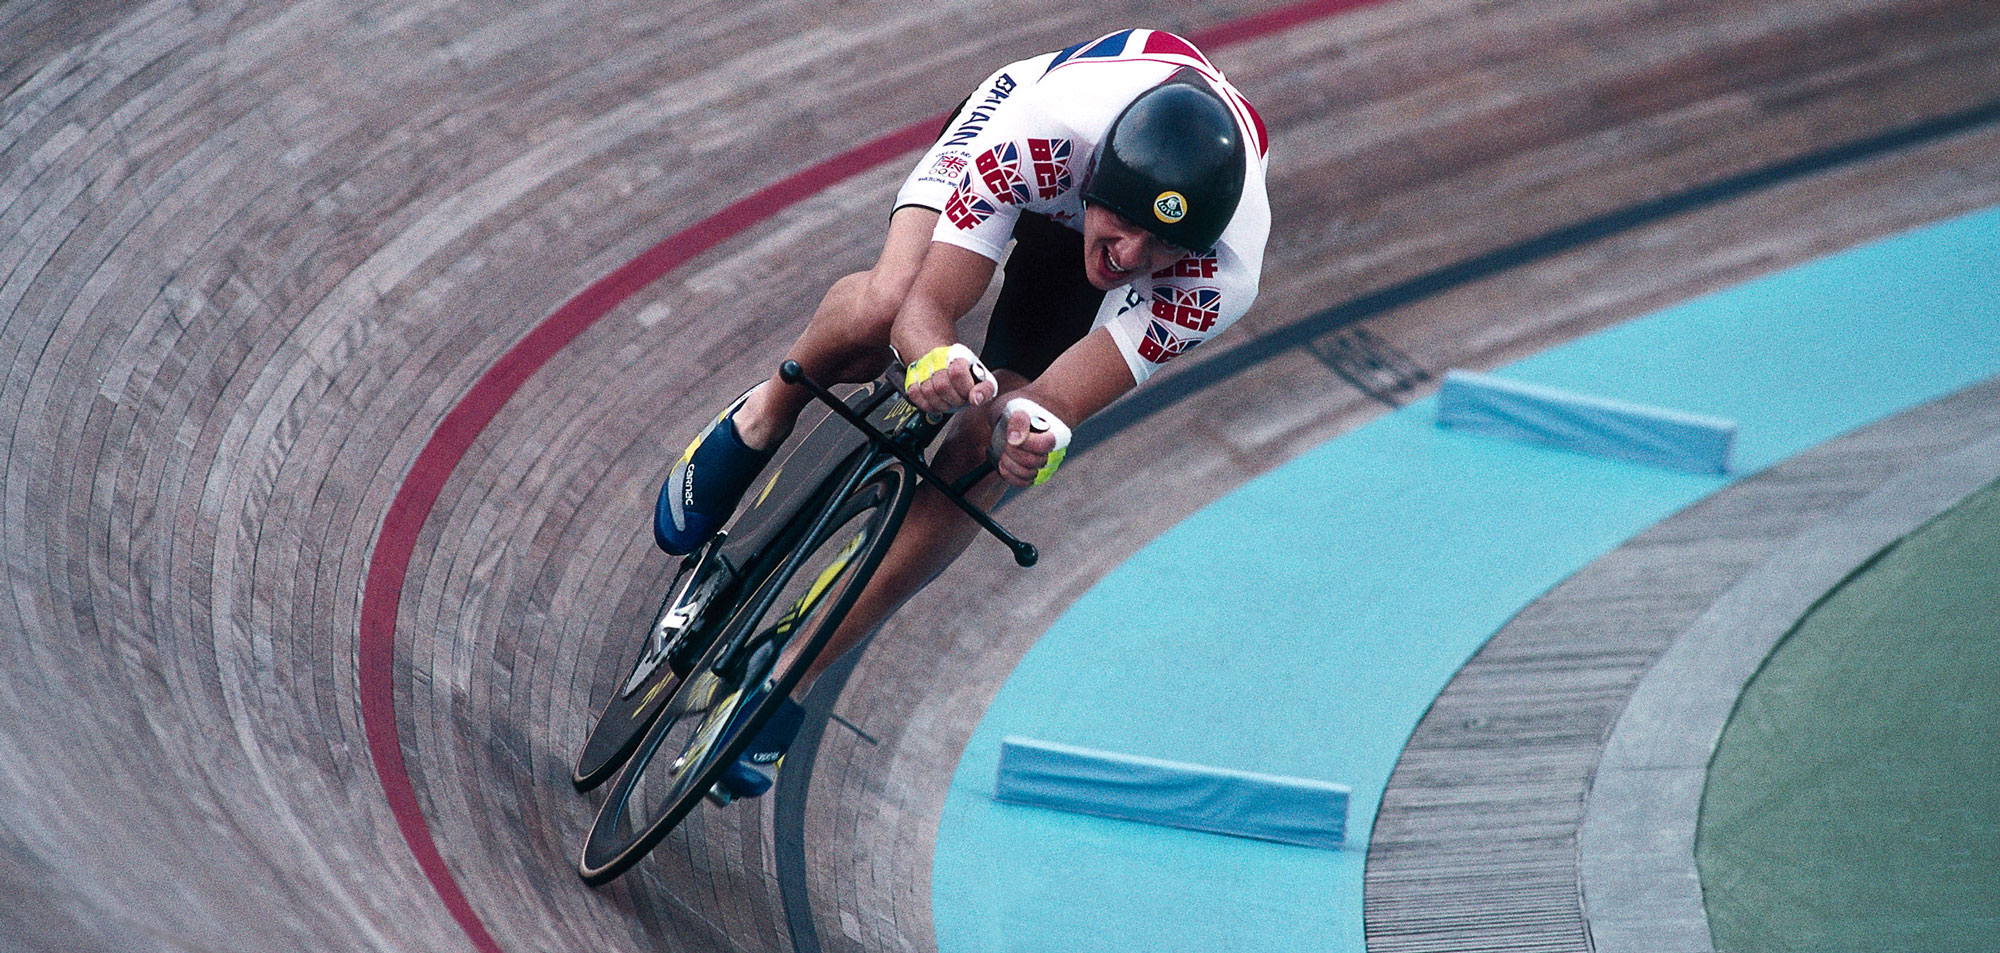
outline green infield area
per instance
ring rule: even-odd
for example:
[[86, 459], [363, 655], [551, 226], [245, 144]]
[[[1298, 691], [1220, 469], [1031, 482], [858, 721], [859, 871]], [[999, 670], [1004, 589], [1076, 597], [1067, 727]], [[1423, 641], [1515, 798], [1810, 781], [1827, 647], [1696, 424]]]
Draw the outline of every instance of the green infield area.
[[2000, 951], [2000, 482], [1977, 493], [1872, 560], [1809, 613], [1776, 649], [1741, 698], [1712, 761], [1700, 818], [1696, 854], [1716, 948], [1737, 953], [1784, 951]]

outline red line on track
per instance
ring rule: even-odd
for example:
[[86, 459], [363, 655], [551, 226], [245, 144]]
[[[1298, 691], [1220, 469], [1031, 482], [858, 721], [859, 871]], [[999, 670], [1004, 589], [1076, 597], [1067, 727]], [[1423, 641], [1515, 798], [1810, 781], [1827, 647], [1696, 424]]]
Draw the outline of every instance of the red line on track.
[[[726, 207], [671, 236], [585, 289], [529, 332], [482, 375], [445, 417], [418, 455], [386, 512], [366, 576], [359, 629], [358, 695], [367, 744], [390, 809], [409, 848], [449, 912], [481, 953], [501, 953], [501, 948], [461, 890], [435, 843], [404, 764], [395, 705], [395, 630], [403, 584], [420, 533], [437, 500], [467, 450], [524, 383], [575, 338], [637, 292], [689, 260], [820, 191], [930, 143], [946, 116], [941, 114], [890, 133], [792, 175]], [[1310, 0], [1193, 34], [1189, 39], [1210, 50], [1264, 36], [1382, 0]]]

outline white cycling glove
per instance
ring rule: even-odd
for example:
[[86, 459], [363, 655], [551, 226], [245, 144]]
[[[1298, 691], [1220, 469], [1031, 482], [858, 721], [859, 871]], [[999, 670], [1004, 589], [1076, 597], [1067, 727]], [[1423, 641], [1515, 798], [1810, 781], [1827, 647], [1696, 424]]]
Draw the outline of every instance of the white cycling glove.
[[1063, 460], [1072, 435], [1070, 428], [1052, 413], [1035, 402], [1025, 397], [1015, 397], [1007, 400], [999, 421], [994, 430], [994, 451], [996, 456], [1005, 452], [1008, 422], [1017, 410], [1027, 412], [1031, 432], [1049, 432], [1055, 434], [1056, 446], [1049, 452], [1045, 465], [1038, 470], [1032, 485], [1040, 486], [1052, 477]]

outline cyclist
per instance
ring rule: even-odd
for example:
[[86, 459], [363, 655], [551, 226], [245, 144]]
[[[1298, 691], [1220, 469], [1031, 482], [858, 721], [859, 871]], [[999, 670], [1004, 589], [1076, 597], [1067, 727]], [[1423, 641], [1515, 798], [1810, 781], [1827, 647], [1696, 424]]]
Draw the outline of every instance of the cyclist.
[[[894, 352], [914, 359], [904, 380], [912, 403], [931, 413], [960, 410], [933, 463], [943, 477], [955, 479], [994, 453], [1000, 480], [985, 479], [968, 496], [990, 508], [1006, 487], [1040, 484], [1056, 471], [1071, 424], [1084, 421], [1180, 354], [1224, 329], [1246, 311], [1256, 293], [1270, 218], [1264, 183], [1266, 133], [1254, 110], [1198, 49], [1172, 33], [1134, 28], [1007, 65], [994, 73], [963, 103], [900, 189], [880, 258], [872, 268], [836, 281], [787, 355], [818, 381], [861, 382], [878, 377]], [[791, 429], [810, 394], [775, 377], [756, 385], [729, 404], [680, 456], [662, 489], [655, 516], [656, 542], [670, 554], [689, 554], [717, 532]], [[802, 686], [938, 574], [968, 545], [977, 528], [935, 491], [921, 493], [880, 569]], [[787, 698], [723, 782], [731, 796], [761, 795], [771, 781], [756, 765], [774, 765], [798, 731], [804, 710]], [[1004, 256], [1006, 275], [979, 354], [959, 342], [955, 323], [978, 303]]]

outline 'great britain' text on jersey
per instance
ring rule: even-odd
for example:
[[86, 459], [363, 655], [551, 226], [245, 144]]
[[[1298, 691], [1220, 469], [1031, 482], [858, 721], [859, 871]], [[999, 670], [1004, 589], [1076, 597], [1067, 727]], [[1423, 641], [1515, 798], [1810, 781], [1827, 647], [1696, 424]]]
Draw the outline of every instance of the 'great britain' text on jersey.
[[985, 123], [991, 118], [994, 108], [1009, 97], [1018, 85], [1009, 74], [1001, 73], [976, 106], [968, 106], [970, 112], [957, 126], [944, 144], [948, 147], [962, 146], [978, 136], [983, 131]]

